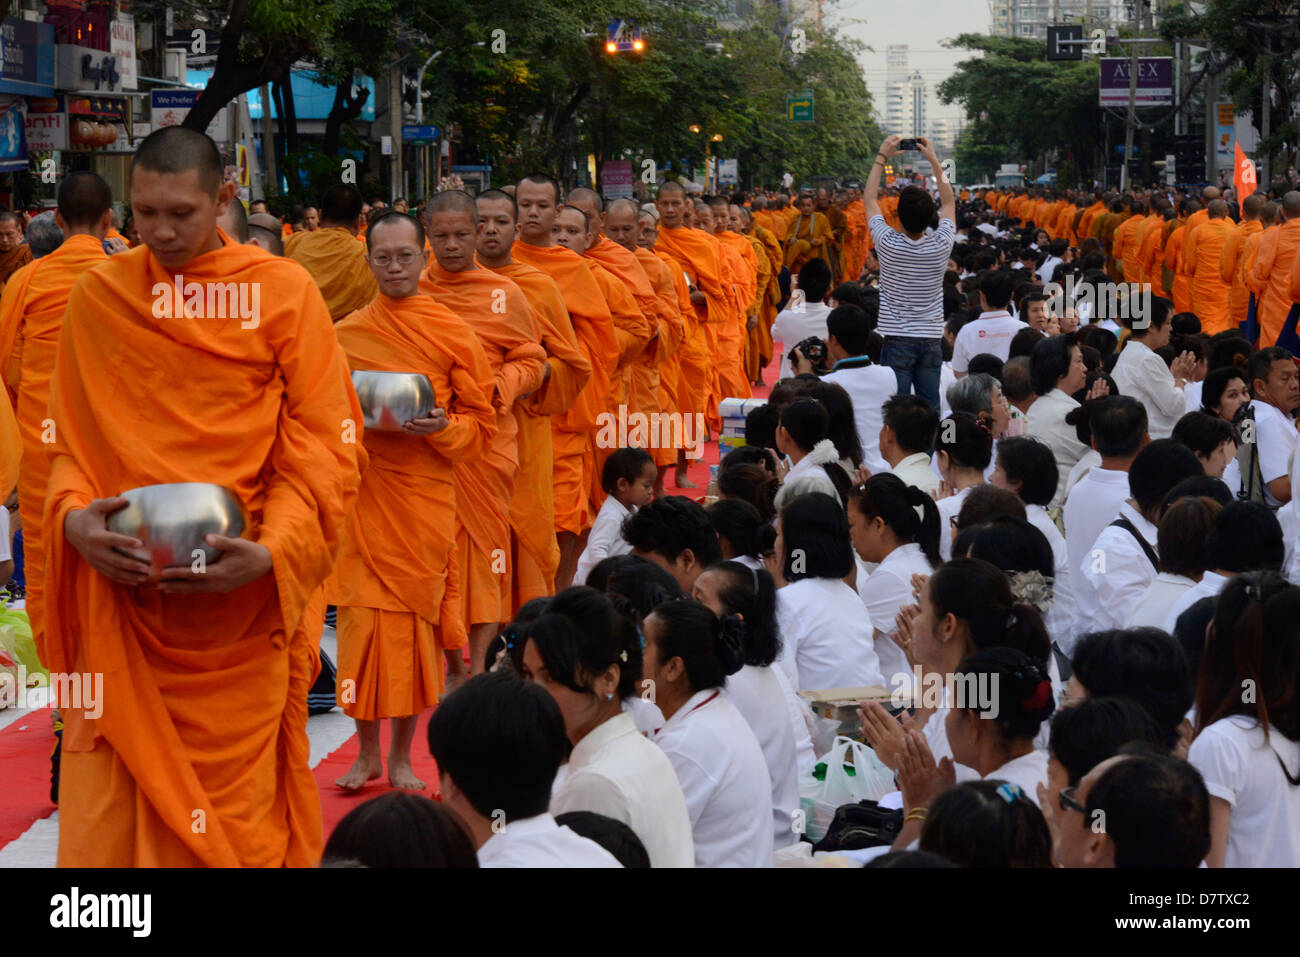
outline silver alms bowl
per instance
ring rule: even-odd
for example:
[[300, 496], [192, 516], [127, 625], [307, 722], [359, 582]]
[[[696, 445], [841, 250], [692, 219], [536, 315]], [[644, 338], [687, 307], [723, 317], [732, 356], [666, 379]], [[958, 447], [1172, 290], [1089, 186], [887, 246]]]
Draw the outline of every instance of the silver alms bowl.
[[140, 487], [121, 493], [129, 504], [108, 516], [107, 526], [110, 531], [140, 539], [144, 544], [144, 549], [122, 549], [126, 553], [150, 563], [153, 575], [165, 567], [191, 565], [198, 550], [203, 553], [205, 563], [217, 562], [222, 552], [205, 544], [204, 539], [209, 533], [239, 538], [249, 526], [248, 515], [237, 497], [225, 487], [207, 483], [169, 483]]
[[384, 431], [401, 431], [405, 422], [414, 419], [426, 418], [435, 407], [435, 396], [428, 378], [422, 374], [363, 370], [352, 371], [352, 380], [364, 417], [364, 427], [369, 430]]

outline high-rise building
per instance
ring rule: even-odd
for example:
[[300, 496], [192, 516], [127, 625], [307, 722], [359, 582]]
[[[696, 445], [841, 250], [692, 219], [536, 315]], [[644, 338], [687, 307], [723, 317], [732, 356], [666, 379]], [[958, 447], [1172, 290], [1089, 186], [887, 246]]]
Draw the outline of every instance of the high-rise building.
[[926, 114], [926, 88], [923, 77], [919, 71], [914, 71], [909, 79], [907, 91], [908, 109], [906, 120], [902, 127], [908, 137], [915, 138], [927, 135]]
[[991, 19], [990, 31], [991, 35], [1046, 40], [1047, 27], [1053, 24], [1068, 24], [1083, 23], [1092, 27], [1109, 27], [1133, 22], [1133, 0], [988, 0]]
[[951, 151], [966, 126], [966, 118], [959, 116], [932, 117], [927, 119], [928, 136], [937, 152]]
[[908, 127], [908, 115], [911, 110], [908, 65], [908, 54], [909, 48], [907, 44], [891, 44], [886, 47], [886, 73], [883, 121], [888, 133], [903, 133]]

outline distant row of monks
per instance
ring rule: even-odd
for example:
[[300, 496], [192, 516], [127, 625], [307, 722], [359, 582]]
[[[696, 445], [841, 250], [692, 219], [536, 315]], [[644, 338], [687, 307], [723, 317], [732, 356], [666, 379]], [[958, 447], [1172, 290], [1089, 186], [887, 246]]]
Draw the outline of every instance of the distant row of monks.
[[1090, 238], [1097, 240], [1106, 258], [1106, 269], [1112, 279], [1143, 284], [1157, 295], [1171, 299], [1177, 312], [1195, 312], [1207, 334], [1239, 329], [1260, 346], [1280, 345], [1300, 353], [1295, 323], [1300, 312], [1300, 192], [1289, 192], [1275, 202], [1258, 192], [1241, 200], [1238, 220], [1230, 218], [1230, 208], [1216, 187], [1205, 187], [1199, 200], [1190, 196], [1175, 203], [1164, 193], [1140, 191], [1121, 195], [1096, 193], [1091, 203], [1075, 194], [1053, 196], [1041, 191], [989, 191], [983, 198], [996, 213], [1043, 229], [1051, 239], [1062, 239], [1078, 247]]

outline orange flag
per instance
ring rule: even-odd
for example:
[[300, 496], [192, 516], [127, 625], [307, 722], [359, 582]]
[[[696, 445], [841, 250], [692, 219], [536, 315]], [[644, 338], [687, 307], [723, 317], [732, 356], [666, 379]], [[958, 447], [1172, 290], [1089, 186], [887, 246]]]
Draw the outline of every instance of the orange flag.
[[1257, 191], [1258, 183], [1257, 172], [1254, 164], [1243, 152], [1238, 142], [1234, 138], [1234, 174], [1233, 178], [1234, 190], [1239, 207], [1243, 200]]

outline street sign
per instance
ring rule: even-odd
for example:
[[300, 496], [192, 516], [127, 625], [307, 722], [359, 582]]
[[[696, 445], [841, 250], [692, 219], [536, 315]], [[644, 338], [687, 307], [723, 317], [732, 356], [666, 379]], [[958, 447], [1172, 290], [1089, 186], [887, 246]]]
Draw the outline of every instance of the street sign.
[[435, 141], [439, 135], [439, 130], [436, 126], [428, 125], [404, 125], [401, 131], [402, 141], [407, 142], [423, 143]]
[[[1046, 60], [1051, 61], [1078, 61], [1082, 59], [1083, 49], [1083, 28], [1079, 25], [1072, 26], [1048, 26], [1047, 31], [1047, 51]], [[1078, 41], [1073, 43], [1062, 44], [1062, 41]]]
[[814, 122], [814, 94], [812, 90], [802, 90], [787, 96], [787, 116], [789, 120], [797, 122]]
[[607, 32], [606, 53], [640, 51], [644, 48], [641, 30], [624, 20], [615, 19], [608, 24]]

